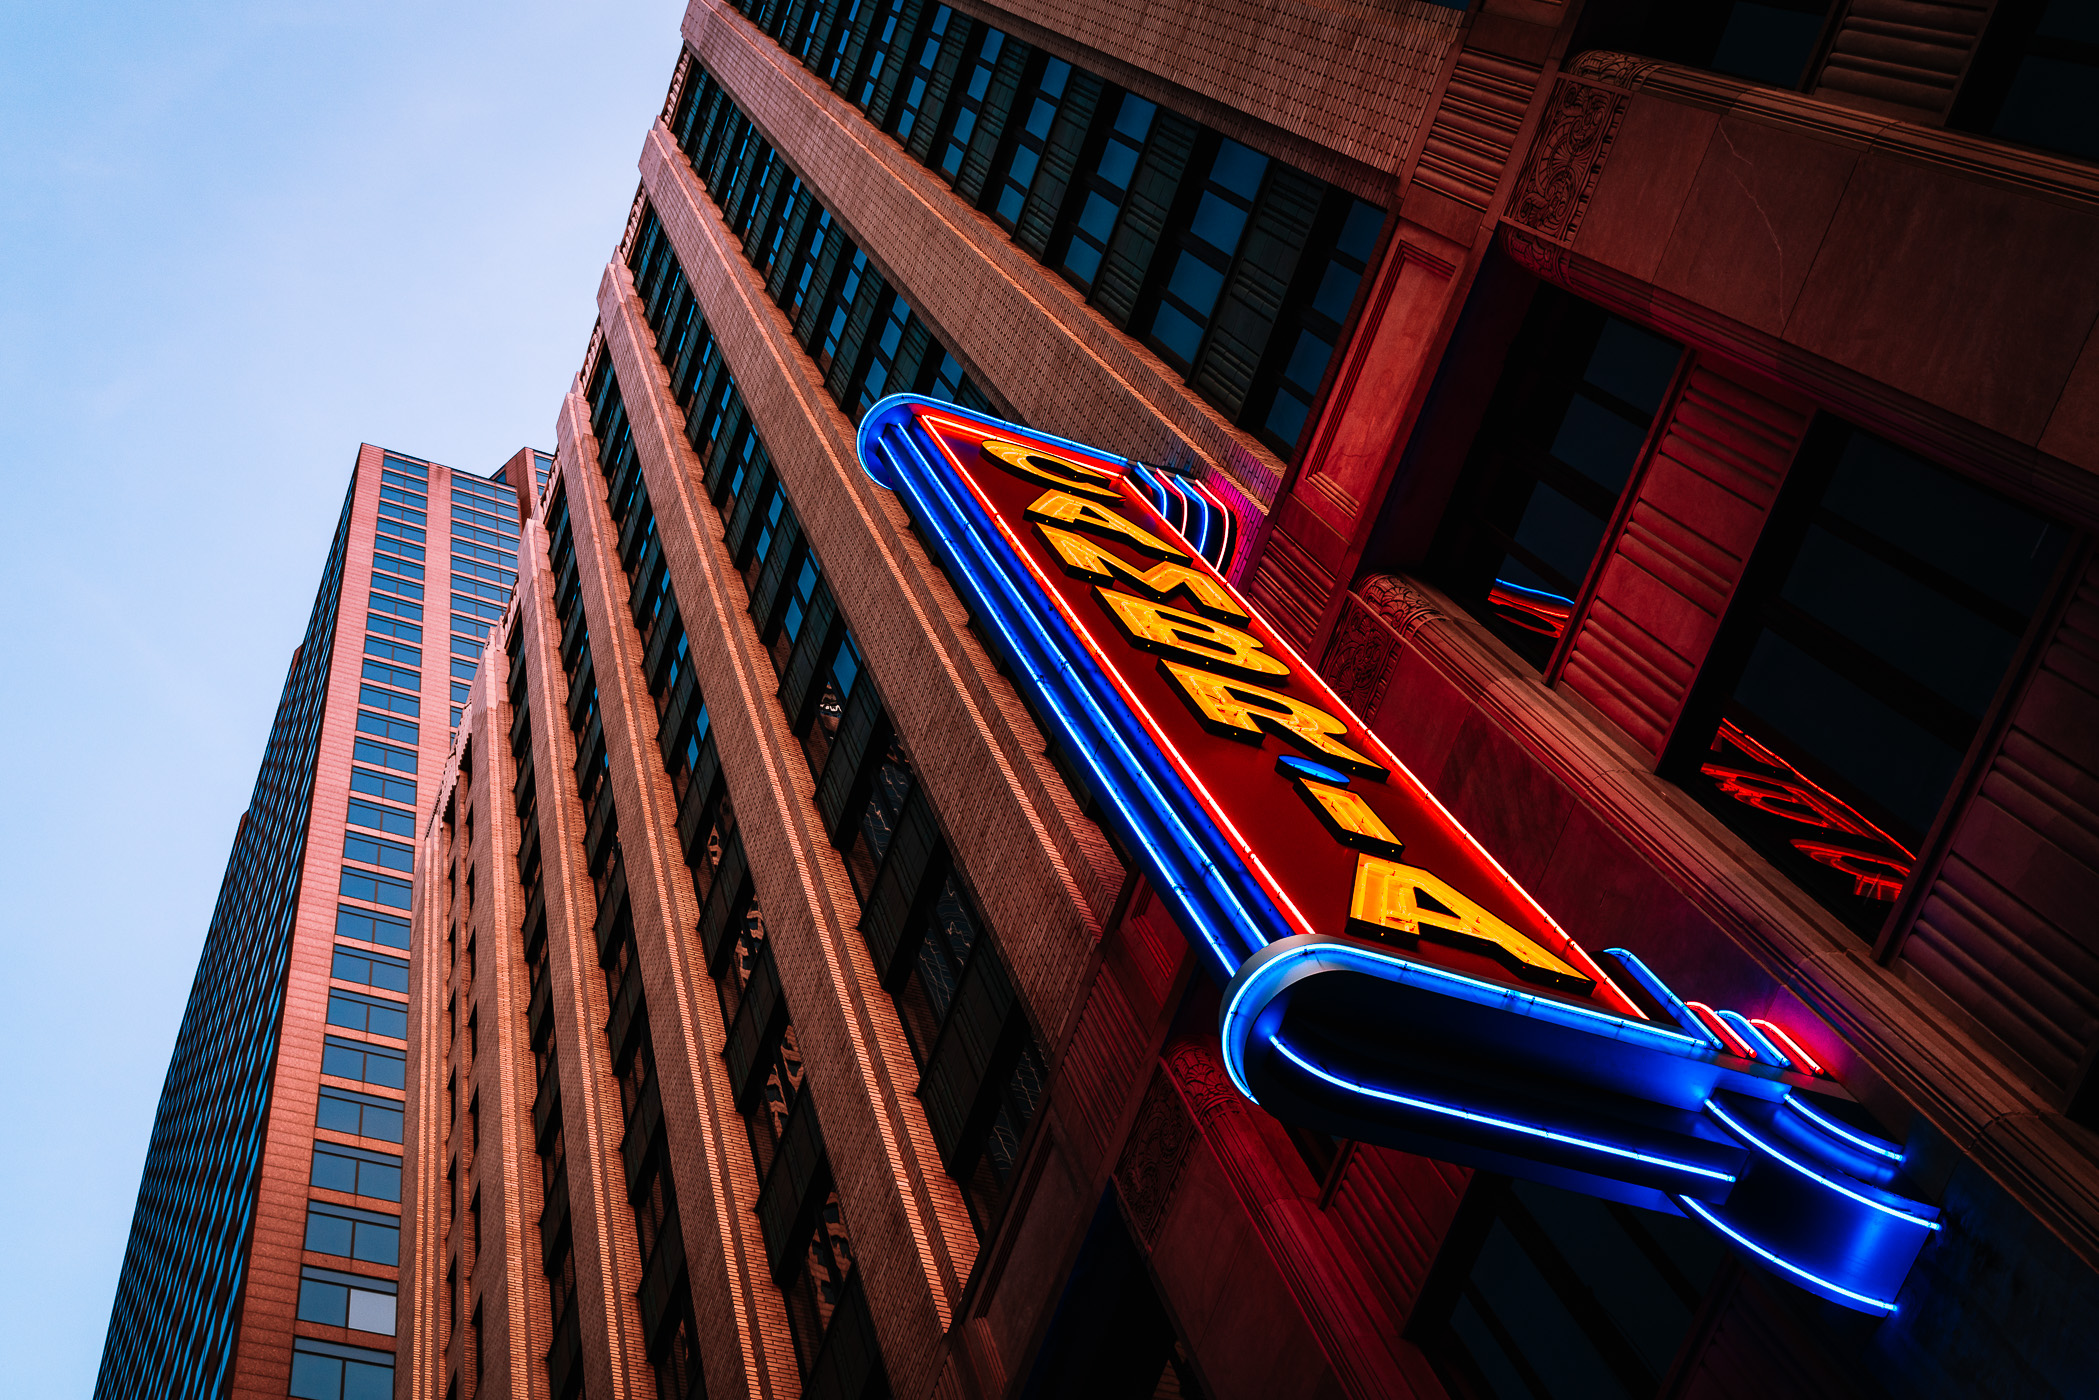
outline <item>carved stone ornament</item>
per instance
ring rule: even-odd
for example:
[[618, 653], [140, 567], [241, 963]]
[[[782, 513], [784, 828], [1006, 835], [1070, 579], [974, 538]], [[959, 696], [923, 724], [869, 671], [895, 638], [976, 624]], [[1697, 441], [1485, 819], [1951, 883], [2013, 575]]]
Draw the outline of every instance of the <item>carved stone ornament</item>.
[[1364, 605], [1394, 629], [1401, 640], [1407, 639], [1424, 624], [1444, 619], [1444, 615], [1427, 594], [1403, 578], [1393, 575], [1380, 574], [1367, 576], [1354, 591]]
[[1506, 221], [1566, 245], [1572, 242], [1629, 98], [1623, 90], [1561, 77], [1553, 93], [1532, 148], [1508, 206]]
[[1637, 88], [1650, 72], [1662, 65], [1660, 60], [1605, 50], [1593, 50], [1578, 55], [1566, 69], [1568, 74], [1630, 90]]
[[1194, 1039], [1183, 1039], [1169, 1044], [1163, 1052], [1167, 1067], [1192, 1111], [1206, 1121], [1214, 1121], [1225, 1114], [1238, 1112], [1245, 1102], [1227, 1076], [1214, 1039], [1207, 1043]]
[[1343, 700], [1366, 720], [1374, 718], [1390, 676], [1395, 648], [1422, 625], [1443, 615], [1426, 596], [1401, 579], [1388, 575], [1371, 575], [1347, 596], [1321, 670]]
[[1148, 1246], [1155, 1240], [1184, 1162], [1197, 1133], [1168, 1074], [1162, 1069], [1155, 1072], [1115, 1173], [1118, 1187], [1132, 1222]]

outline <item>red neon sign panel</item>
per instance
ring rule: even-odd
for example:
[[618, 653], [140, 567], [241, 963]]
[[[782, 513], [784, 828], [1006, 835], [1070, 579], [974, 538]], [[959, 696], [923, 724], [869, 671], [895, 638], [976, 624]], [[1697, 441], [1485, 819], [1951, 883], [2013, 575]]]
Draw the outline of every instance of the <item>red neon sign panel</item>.
[[919, 423], [1075, 634], [1297, 933], [1359, 938], [1485, 981], [1577, 999], [1628, 1017], [1644, 1015], [1456, 821], [1278, 633], [1206, 562], [1186, 549], [1113, 459], [1012, 441], [967, 420], [921, 409]]

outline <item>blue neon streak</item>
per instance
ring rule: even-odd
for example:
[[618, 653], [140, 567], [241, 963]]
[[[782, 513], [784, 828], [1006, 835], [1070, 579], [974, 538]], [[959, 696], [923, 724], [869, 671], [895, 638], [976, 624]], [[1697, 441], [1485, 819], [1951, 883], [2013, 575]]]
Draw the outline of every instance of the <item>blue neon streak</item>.
[[[1197, 854], [1216, 849], [1200, 839], [1124, 739], [1122, 729], [1102, 712], [1094, 688], [1073, 672], [1091, 665], [1075, 639], [1062, 644], [1037, 613], [1023, 604], [1029, 593], [1013, 584], [1010, 561], [1003, 570], [1005, 589], [995, 589], [981, 574], [978, 564], [1007, 560], [1008, 551], [991, 538], [955, 490], [901, 429], [895, 430], [896, 441], [881, 444], [892, 452], [892, 469], [899, 467], [897, 448], [909, 453], [921, 471], [894, 471], [920, 513], [946, 547], [957, 572], [965, 578], [1006, 641], [1010, 653], [1029, 675], [1138, 841], [1175, 886], [1188, 877], [1172, 878], [1180, 863], [1168, 857], [1168, 849]], [[1246, 934], [1249, 948], [1268, 941], [1260, 931], [1264, 923], [1229, 887], [1229, 874], [1206, 854], [1192, 884], [1209, 890]], [[1199, 905], [1178, 899], [1228, 977], [1239, 961]], [[1061, 699], [1062, 689], [1049, 683], [1051, 673], [1070, 675], [1072, 692], [1094, 723], [1074, 723]], [[1174, 841], [1159, 841], [1139, 818], [1142, 811], [1172, 819]], [[1122, 781], [1084, 736], [1106, 743], [1121, 761]], [[1145, 801], [1133, 807], [1122, 787], [1135, 778]], [[1016, 623], [1025, 627], [1037, 647], [1026, 646], [1013, 630]], [[1045, 666], [1044, 653], [1055, 661]], [[1104, 677], [1095, 684], [1105, 691]]]
[[1279, 1053], [1312, 1075], [1342, 1088], [1404, 1106], [1573, 1146], [1578, 1148], [1732, 1183], [1737, 1180], [1735, 1175], [1721, 1170], [1671, 1159], [1612, 1144], [1590, 1140], [1533, 1125], [1394, 1092], [1338, 1076], [1310, 1062], [1282, 1042], [1279, 1037], [1271, 1036], [1268, 1043]]
[[1782, 1102], [1823, 1130], [1867, 1152], [1899, 1164], [1905, 1160], [1905, 1153], [1880, 1139], [1869, 1137], [1809, 1107], [1798, 1094], [1790, 1093]]
[[1762, 1139], [1719, 1106], [1717, 1102], [1709, 1099], [1705, 1106], [1721, 1123], [1761, 1152], [1798, 1173], [1828, 1188], [1881, 1212], [1911, 1224], [1936, 1232], [1943, 1228], [1939, 1222], [1923, 1218], [1873, 1199], [1834, 1180], [1793, 1159]]
[[1869, 1308], [1890, 1314], [1895, 1311], [1895, 1302], [1875, 1298], [1844, 1287], [1812, 1273], [1785, 1259], [1724, 1222], [1705, 1206], [1687, 1197], [1674, 1197], [1678, 1205], [1690, 1210], [1709, 1225], [1737, 1243], [1772, 1264], [1806, 1280], [1814, 1286], [1853, 1299]]
[[1756, 1051], [1757, 1057], [1782, 1069], [1793, 1069], [1793, 1061], [1780, 1050], [1774, 1042], [1737, 1012], [1723, 1010], [1716, 1013]]
[[1551, 601], [1572, 606], [1573, 599], [1544, 590], [1525, 586], [1500, 578], [1493, 579], [1494, 585], [1532, 598]]
[[1610, 948], [1603, 951], [1618, 960], [1640, 985], [1664, 1007], [1679, 1024], [1703, 1044], [1717, 1050], [1725, 1050], [1724, 1044], [1644, 962], [1629, 950], [1622, 948]]
[[1317, 762], [1294, 755], [1285, 754], [1278, 757], [1277, 768], [1288, 773], [1307, 777], [1336, 786], [1346, 787], [1350, 781], [1349, 775]]

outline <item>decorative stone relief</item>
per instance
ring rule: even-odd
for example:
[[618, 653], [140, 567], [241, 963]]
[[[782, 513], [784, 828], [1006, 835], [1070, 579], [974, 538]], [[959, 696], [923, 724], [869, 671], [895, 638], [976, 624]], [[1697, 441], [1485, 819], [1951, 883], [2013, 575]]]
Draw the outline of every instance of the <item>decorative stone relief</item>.
[[1163, 1069], [1155, 1072], [1115, 1173], [1118, 1187], [1132, 1222], [1148, 1246], [1154, 1240], [1197, 1132], [1170, 1077]]
[[1427, 622], [1440, 619], [1443, 615], [1425, 595], [1398, 577], [1373, 574], [1351, 592], [1344, 604], [1321, 669], [1324, 676], [1351, 708], [1367, 719], [1375, 715], [1390, 675], [1393, 656], [1397, 646]]
[[1571, 247], [1634, 88], [1659, 64], [1652, 60], [1608, 52], [1583, 53], [1558, 81], [1508, 204], [1502, 233], [1504, 251], [1530, 272], [1552, 280], [1563, 280], [1566, 251]]

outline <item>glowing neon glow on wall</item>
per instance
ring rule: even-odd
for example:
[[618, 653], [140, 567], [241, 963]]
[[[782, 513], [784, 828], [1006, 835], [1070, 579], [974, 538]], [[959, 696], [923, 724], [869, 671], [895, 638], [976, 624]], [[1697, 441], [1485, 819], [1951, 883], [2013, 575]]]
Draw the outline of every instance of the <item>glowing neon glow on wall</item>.
[[900, 395], [874, 406], [860, 427], [861, 460], [876, 482], [900, 492], [921, 535], [963, 595], [1058, 746], [1225, 992], [1219, 1030], [1228, 1073], [1245, 1096], [1292, 1122], [1702, 1219], [1790, 1279], [1848, 1307], [1886, 1312], [1938, 1213], [1887, 1189], [1899, 1167], [1832, 1111], [1778, 1112], [1800, 1092], [1843, 1096], [1779, 1026], [1682, 999], [1628, 950], [1592, 956], [1560, 928], [1227, 580], [1237, 521], [1200, 483], [930, 400]]

